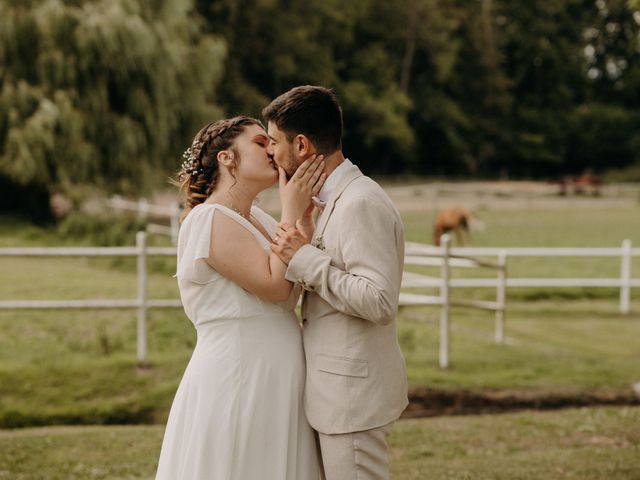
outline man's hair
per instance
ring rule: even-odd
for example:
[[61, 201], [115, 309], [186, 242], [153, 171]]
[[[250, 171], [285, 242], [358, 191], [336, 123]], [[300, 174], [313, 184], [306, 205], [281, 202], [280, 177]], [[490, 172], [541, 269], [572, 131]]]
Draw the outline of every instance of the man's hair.
[[292, 142], [296, 135], [303, 134], [309, 139], [320, 153], [327, 155], [332, 153], [341, 148], [341, 141], [343, 124], [341, 107], [336, 96], [332, 90], [323, 87], [306, 85], [296, 87], [279, 96], [263, 109], [262, 114], [266, 122], [274, 122], [277, 127], [285, 133], [288, 141]]

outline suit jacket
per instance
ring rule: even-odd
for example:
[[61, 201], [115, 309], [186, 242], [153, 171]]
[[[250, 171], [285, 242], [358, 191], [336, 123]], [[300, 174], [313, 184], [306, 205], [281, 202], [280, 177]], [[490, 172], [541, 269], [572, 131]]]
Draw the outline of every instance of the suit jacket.
[[293, 257], [287, 269], [286, 278], [301, 285], [305, 290], [302, 303], [303, 331], [307, 373], [304, 403], [307, 417], [312, 427], [322, 433], [335, 434], [366, 430], [384, 425], [398, 418], [408, 403], [405, 363], [397, 341], [396, 317], [404, 259], [404, 231], [400, 215], [386, 194], [378, 184], [362, 174], [358, 167], [352, 165], [343, 175], [331, 194], [323, 211], [319, 216], [312, 244], [303, 246]]

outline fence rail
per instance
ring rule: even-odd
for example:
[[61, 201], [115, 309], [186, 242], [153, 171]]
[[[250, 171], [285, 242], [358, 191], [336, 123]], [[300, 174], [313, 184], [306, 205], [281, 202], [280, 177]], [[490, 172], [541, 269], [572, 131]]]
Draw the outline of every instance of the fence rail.
[[[506, 288], [533, 287], [562, 288], [571, 287], [620, 288], [619, 308], [621, 313], [626, 314], [630, 313], [631, 288], [640, 288], [640, 278], [632, 278], [632, 259], [640, 256], [640, 248], [633, 248], [631, 240], [625, 239], [619, 247], [507, 247], [503, 248], [489, 247], [458, 247], [450, 249], [451, 266], [466, 266], [461, 263], [462, 259], [469, 257], [496, 257], [505, 256], [505, 262], [509, 257], [620, 257], [620, 277], [612, 278], [594, 277], [572, 278], [505, 278]], [[435, 258], [441, 262], [442, 249], [434, 246], [408, 242], [406, 249], [407, 259], [425, 257], [432, 258], [422, 265], [429, 264]], [[495, 288], [499, 286], [499, 280], [490, 278], [458, 278], [449, 280], [451, 288]], [[422, 276], [415, 276], [407, 281], [406, 286], [425, 287], [438, 287], [441, 279]]]
[[[493, 257], [498, 256], [501, 252], [505, 252], [510, 256], [520, 257], [531, 256], [560, 256], [595, 257], [599, 256], [606, 257], [619, 257], [625, 253], [624, 251], [626, 244], [631, 245], [630, 240], [625, 240], [621, 247], [451, 247], [451, 257], [456, 259], [456, 256], [470, 256]], [[435, 256], [441, 255], [441, 248], [429, 245], [411, 242], [407, 242], [406, 247], [406, 253], [422, 255], [427, 254]], [[640, 256], [640, 248], [629, 248], [629, 253], [633, 256]]]
[[182, 306], [181, 301], [177, 299], [149, 299], [148, 294], [148, 285], [147, 256], [176, 256], [176, 247], [146, 247], [146, 232], [138, 232], [136, 236], [136, 247], [14, 247], [0, 248], [0, 257], [14, 256], [31, 257], [104, 257], [112, 256], [127, 257], [137, 257], [137, 297], [133, 299], [100, 299], [78, 300], [6, 300], [0, 301], [0, 310], [42, 309], [137, 309], [137, 358], [140, 363], [145, 363], [147, 359], [147, 331], [146, 324], [148, 308], [178, 308]]
[[[502, 252], [498, 253], [498, 262], [492, 262], [468, 256], [458, 255], [452, 255], [449, 235], [445, 234], [441, 238], [441, 247], [431, 247], [418, 244], [406, 243], [410, 254], [405, 254], [405, 265], [435, 265], [440, 266], [440, 277], [428, 277], [417, 273], [404, 272], [402, 282], [402, 288], [429, 287], [439, 287], [439, 296], [401, 292], [399, 302], [400, 306], [435, 305], [441, 306], [439, 325], [439, 366], [446, 369], [449, 365], [450, 306], [459, 306], [495, 311], [495, 343], [502, 343], [504, 339], [504, 329], [506, 302], [506, 255]], [[454, 298], [451, 294], [453, 283], [450, 272], [452, 267], [477, 268], [488, 268], [497, 271], [497, 277], [494, 281], [496, 288], [496, 302], [471, 299]]]
[[[456, 305], [496, 311], [495, 342], [502, 342], [504, 338], [504, 323], [506, 292], [507, 288], [527, 287], [611, 287], [620, 289], [620, 311], [627, 315], [630, 311], [631, 288], [640, 288], [640, 278], [632, 278], [632, 258], [640, 256], [640, 248], [632, 248], [631, 240], [625, 240], [620, 248], [486, 248], [466, 247], [451, 248], [447, 237], [439, 247], [407, 242], [405, 265], [440, 266], [440, 277], [432, 277], [405, 271], [402, 288], [439, 288], [438, 296], [402, 291], [400, 301], [402, 305], [435, 305], [441, 307], [440, 328], [440, 365], [444, 368], [448, 365], [449, 307]], [[41, 309], [137, 309], [137, 357], [140, 362], [145, 362], [147, 357], [146, 321], [148, 308], [180, 308], [182, 303], [177, 299], [149, 299], [147, 280], [147, 256], [176, 256], [176, 247], [147, 247], [145, 232], [139, 232], [136, 237], [136, 246], [130, 247], [10, 247], [0, 248], [0, 257], [92, 257], [125, 256], [137, 258], [137, 298], [123, 299], [52, 300], [0, 300], [0, 310]], [[507, 278], [507, 258], [519, 256], [544, 256], [619, 257], [621, 262], [619, 278]], [[496, 288], [496, 301], [467, 300], [451, 297], [452, 288]], [[452, 268], [489, 268], [497, 271], [496, 278], [451, 278], [450, 272]], [[496, 261], [487, 260], [486, 257], [496, 257]]]

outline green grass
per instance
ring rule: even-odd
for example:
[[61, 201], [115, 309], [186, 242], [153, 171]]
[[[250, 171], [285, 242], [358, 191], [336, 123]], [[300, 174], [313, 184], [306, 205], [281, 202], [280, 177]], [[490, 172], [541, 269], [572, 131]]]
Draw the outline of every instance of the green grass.
[[[445, 417], [398, 421], [390, 440], [391, 478], [395, 480], [503, 479], [532, 480], [600, 479], [631, 480], [640, 478], [640, 407], [571, 409], [552, 412], [525, 412], [488, 416]], [[31, 480], [152, 479], [155, 471], [164, 428], [160, 426], [56, 427], [18, 430], [0, 430], [0, 480]]]
[[508, 480], [547, 479], [618, 479], [630, 480], [640, 478], [640, 408], [592, 409], [565, 410], [554, 412], [529, 412], [502, 415], [410, 420], [398, 422], [391, 441], [392, 449], [391, 478], [400, 480], [445, 479], [468, 480], [501, 479]]
[[[136, 362], [136, 312], [132, 310], [0, 311], [0, 426], [71, 424], [164, 422], [179, 380], [195, 345], [195, 332], [181, 309], [151, 310], [148, 321], [149, 365], [140, 369]], [[452, 310], [451, 368], [444, 372], [437, 367], [438, 308], [402, 308], [398, 324], [400, 342], [407, 361], [410, 384], [449, 389], [516, 389], [541, 392], [581, 392], [591, 389], [629, 390], [629, 384], [640, 380], [640, 320], [640, 290], [633, 290], [632, 316], [618, 314], [617, 291], [590, 289], [585, 299], [577, 288], [546, 293], [538, 288], [509, 291], [505, 346], [492, 343], [493, 319], [490, 313], [467, 309]], [[640, 208], [629, 209], [556, 211], [481, 211], [488, 230], [474, 235], [475, 245], [507, 245], [612, 246], [629, 237], [640, 246]], [[41, 258], [0, 258], [0, 299], [135, 298], [136, 290], [134, 259]], [[9, 219], [0, 223], [0, 246], [20, 246], [74, 244], [73, 239]], [[612, 265], [587, 266], [575, 261], [523, 259], [523, 274], [550, 276], [544, 269], [555, 269], [564, 276], [615, 275], [620, 266], [610, 259], [604, 259]], [[151, 260], [150, 293], [151, 298], [178, 298], [171, 259]], [[405, 216], [408, 240], [423, 241], [429, 230], [429, 215], [414, 214]], [[463, 297], [490, 297], [494, 294], [488, 289], [464, 289], [454, 294]], [[549, 233], [543, 239], [538, 232], [543, 229]], [[456, 275], [472, 274], [467, 269]]]
[[[508, 246], [533, 247], [619, 247], [624, 239], [631, 239], [636, 246], [640, 244], [640, 206], [625, 208], [577, 208], [531, 209], [523, 210], [519, 209], [479, 210], [477, 214], [485, 224], [485, 231], [472, 231], [472, 246], [489, 246], [493, 247]], [[404, 216], [407, 240], [431, 243], [434, 211], [425, 209], [424, 213], [413, 213]]]
[[638, 342], [640, 335], [640, 322], [636, 319], [617, 314], [608, 300], [585, 300], [572, 302], [552, 301], [530, 303], [520, 302], [511, 304], [507, 313], [505, 345], [493, 343], [494, 319], [492, 314], [470, 309], [453, 309], [451, 317], [450, 369], [444, 370], [436, 369], [438, 354], [438, 328], [439, 310], [432, 308], [403, 308], [398, 325], [399, 337], [408, 368], [408, 376], [412, 384], [443, 388], [510, 389], [536, 390], [562, 393], [593, 389], [628, 389], [630, 383], [640, 381], [640, 349]]
[[149, 319], [149, 365], [141, 369], [136, 363], [135, 313], [123, 311], [84, 312], [80, 311], [44, 315], [38, 312], [16, 314], [4, 313], [0, 320], [2, 327], [0, 338], [0, 425], [9, 426], [41, 425], [67, 423], [140, 423], [164, 421], [177, 386], [195, 344], [195, 332], [182, 313], [175, 310], [153, 312]]
[[[176, 310], [152, 311], [149, 320], [149, 367], [138, 368], [135, 358], [135, 313], [128, 311], [45, 313], [40, 312], [4, 313], [0, 316], [0, 426], [18, 426], [69, 423], [132, 423], [163, 422], [195, 341], [195, 332], [182, 312]], [[437, 368], [437, 309], [403, 309], [398, 325], [400, 342], [407, 362], [410, 383], [446, 389], [517, 389], [542, 392], [579, 394], [590, 389], [628, 390], [630, 383], [640, 381], [640, 351], [637, 340], [640, 336], [640, 321], [616, 315], [608, 301], [599, 300], [567, 304], [540, 302], [536, 305], [521, 303], [513, 306], [507, 325], [507, 345], [497, 345], [492, 342], [493, 319], [488, 313], [454, 309], [451, 339], [451, 368], [445, 371]]]

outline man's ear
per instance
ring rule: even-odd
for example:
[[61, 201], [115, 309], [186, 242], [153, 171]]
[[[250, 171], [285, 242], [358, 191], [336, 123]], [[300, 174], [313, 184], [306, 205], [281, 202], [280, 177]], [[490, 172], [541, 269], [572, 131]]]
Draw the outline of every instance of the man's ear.
[[308, 137], [303, 134], [298, 134], [293, 141], [294, 145], [295, 153], [300, 157], [304, 158], [310, 155], [315, 152], [315, 148], [311, 142]]

